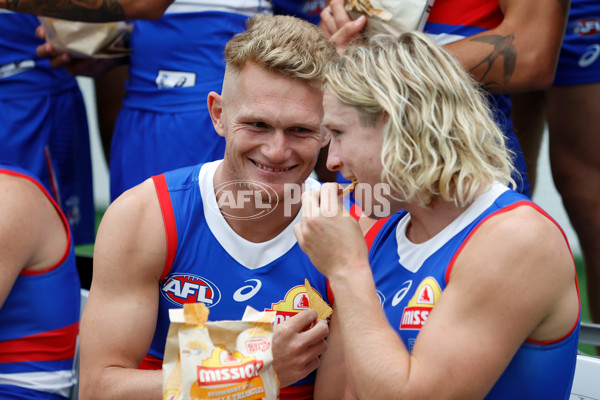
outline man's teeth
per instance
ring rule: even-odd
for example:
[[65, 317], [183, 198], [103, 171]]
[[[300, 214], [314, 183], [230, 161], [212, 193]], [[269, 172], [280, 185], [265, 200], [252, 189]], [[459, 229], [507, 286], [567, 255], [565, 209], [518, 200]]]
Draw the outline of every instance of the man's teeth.
[[272, 172], [282, 172], [286, 171], [290, 169], [289, 167], [284, 169], [276, 169], [270, 168], [255, 162], [255, 166], [256, 165], [260, 168], [267, 171]]

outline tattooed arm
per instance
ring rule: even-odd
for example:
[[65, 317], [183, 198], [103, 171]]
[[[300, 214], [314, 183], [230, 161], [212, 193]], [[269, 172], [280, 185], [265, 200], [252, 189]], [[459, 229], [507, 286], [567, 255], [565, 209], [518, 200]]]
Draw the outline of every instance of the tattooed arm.
[[138, 19], [156, 19], [160, 17], [173, 0], [0, 0], [0, 7], [13, 11], [79, 21], [99, 22]]
[[451, 44], [446, 47], [457, 57], [476, 79], [488, 86], [491, 91], [499, 93], [527, 91], [545, 88], [552, 83], [566, 24], [570, 0], [498, 0], [505, 15], [503, 22], [496, 28]]

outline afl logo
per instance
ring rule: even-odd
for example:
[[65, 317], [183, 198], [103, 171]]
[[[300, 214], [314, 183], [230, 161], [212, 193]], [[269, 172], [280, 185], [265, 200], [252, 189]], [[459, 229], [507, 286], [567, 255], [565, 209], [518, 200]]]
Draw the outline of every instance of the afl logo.
[[161, 286], [161, 292], [164, 297], [171, 302], [180, 306], [186, 303], [194, 303], [199, 302], [203, 303], [209, 308], [217, 304], [221, 298], [220, 292], [216, 285], [207, 279], [202, 277], [190, 274], [176, 274], [168, 276]]
[[586, 19], [581, 19], [576, 21], [573, 26], [573, 32], [580, 36], [592, 36], [600, 33], [600, 20], [596, 18], [590, 18]]

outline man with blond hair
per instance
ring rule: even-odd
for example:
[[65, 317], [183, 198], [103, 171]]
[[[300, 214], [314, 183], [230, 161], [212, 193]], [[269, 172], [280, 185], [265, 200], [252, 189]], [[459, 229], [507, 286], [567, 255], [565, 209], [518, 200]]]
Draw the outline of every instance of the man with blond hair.
[[169, 324], [168, 308], [182, 307], [186, 302], [203, 302], [209, 307], [211, 320], [241, 319], [246, 306], [277, 312], [273, 349], [275, 370], [282, 386], [281, 398], [312, 398], [314, 375], [309, 375], [319, 364], [319, 357], [325, 350], [326, 322], [317, 320], [316, 312], [305, 309], [303, 285], [306, 277], [323, 298], [327, 296], [326, 281], [300, 249], [293, 234], [292, 222], [297, 221], [300, 204], [289, 196], [286, 188], [319, 185], [309, 177], [326, 139], [320, 128], [322, 116], [322, 86], [326, 61], [335, 55], [335, 48], [313, 24], [292, 17], [259, 15], [249, 20], [247, 30], [231, 39], [224, 52], [227, 64], [222, 93], [210, 92], [207, 102], [215, 130], [226, 139], [225, 159], [168, 172], [150, 179], [124, 193], [108, 209], [99, 228], [94, 257], [94, 275], [81, 329], [81, 395], [86, 398], [128, 399], [133, 398], [160, 399], [162, 382], [160, 370], [145, 370], [160, 368]]
[[422, 33], [413, 32], [394, 37], [382, 34], [369, 39], [364, 46], [352, 47], [327, 70], [323, 126], [332, 135], [327, 163], [331, 170], [343, 169], [365, 185], [387, 184], [390, 194], [384, 199], [392, 212], [368, 253], [357, 222], [342, 212], [336, 183], [324, 184], [319, 192], [304, 193], [301, 224], [294, 227], [301, 247], [307, 252], [317, 268], [327, 276], [336, 301], [327, 351], [323, 357], [316, 384], [315, 397], [335, 400], [349, 389], [362, 399], [559, 399], [568, 399], [575, 369], [579, 331], [580, 304], [574, 262], [562, 229], [538, 206], [513, 188], [511, 156], [482, 93], [457, 60]]

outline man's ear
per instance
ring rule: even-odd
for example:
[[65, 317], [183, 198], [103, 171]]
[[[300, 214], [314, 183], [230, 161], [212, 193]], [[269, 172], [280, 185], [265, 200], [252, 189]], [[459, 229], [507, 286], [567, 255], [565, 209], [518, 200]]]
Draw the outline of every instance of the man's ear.
[[215, 130], [220, 136], [224, 137], [225, 135], [224, 125], [222, 119], [223, 115], [222, 100], [222, 96], [212, 90], [208, 95], [207, 100], [207, 105], [210, 116]]

